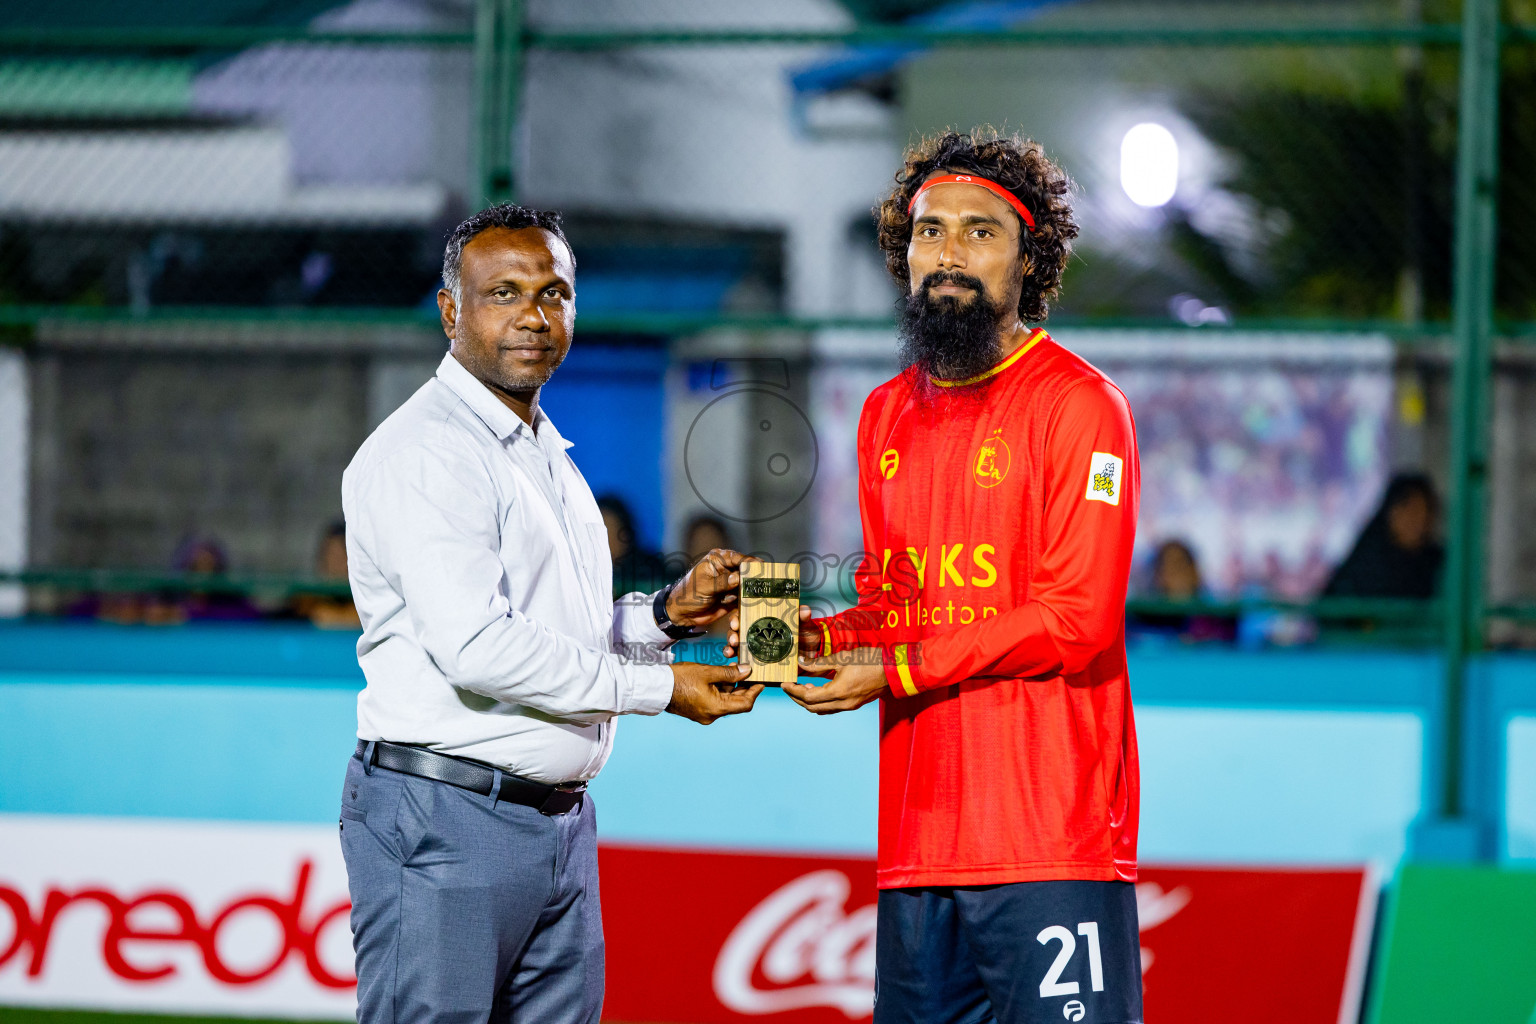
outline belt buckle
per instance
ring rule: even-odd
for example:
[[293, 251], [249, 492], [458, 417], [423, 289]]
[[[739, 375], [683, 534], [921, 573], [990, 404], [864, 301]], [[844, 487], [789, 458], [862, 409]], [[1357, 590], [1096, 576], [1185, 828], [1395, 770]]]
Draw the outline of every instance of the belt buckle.
[[555, 784], [537, 809], [546, 816], [565, 813], [575, 807], [586, 787], [585, 783]]

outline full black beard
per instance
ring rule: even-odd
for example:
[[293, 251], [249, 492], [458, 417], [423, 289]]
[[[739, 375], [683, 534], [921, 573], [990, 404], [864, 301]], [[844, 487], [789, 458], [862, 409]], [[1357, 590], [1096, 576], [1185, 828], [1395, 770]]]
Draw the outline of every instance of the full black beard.
[[[925, 276], [917, 292], [902, 300], [899, 317], [900, 357], [904, 371], [912, 369], [942, 380], [961, 380], [976, 376], [991, 368], [1000, 357], [1004, 315], [1000, 306], [989, 298], [980, 280], [962, 273], [938, 271]], [[958, 296], [932, 296], [930, 289], [939, 284], [956, 284], [973, 288], [976, 294], [964, 304]]]

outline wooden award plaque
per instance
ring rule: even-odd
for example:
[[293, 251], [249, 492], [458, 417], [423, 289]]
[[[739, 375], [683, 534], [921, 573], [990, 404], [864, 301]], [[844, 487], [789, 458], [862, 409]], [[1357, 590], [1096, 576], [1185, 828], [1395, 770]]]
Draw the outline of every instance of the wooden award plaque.
[[798, 563], [745, 562], [741, 566], [741, 641], [738, 663], [753, 665], [753, 671], [747, 682], [776, 685], [797, 680], [799, 590], [800, 586], [800, 567]]

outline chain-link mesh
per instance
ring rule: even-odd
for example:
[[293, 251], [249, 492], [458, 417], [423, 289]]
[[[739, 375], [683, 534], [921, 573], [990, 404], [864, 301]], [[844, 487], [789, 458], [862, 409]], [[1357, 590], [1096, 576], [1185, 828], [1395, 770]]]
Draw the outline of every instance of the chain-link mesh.
[[[662, 206], [728, 219], [833, 215], [847, 265], [868, 258], [871, 201], [887, 188], [901, 144], [944, 128], [988, 125], [1038, 138], [1078, 182], [1081, 237], [1059, 306], [1062, 317], [1155, 319], [1194, 324], [1282, 318], [1445, 323], [1450, 309], [1458, 51], [1451, 44], [1098, 46], [1034, 43], [1010, 47], [640, 46], [532, 51], [527, 117], [524, 191], [554, 201]], [[1520, 231], [1510, 231], [1501, 258], [1501, 314], [1522, 319], [1524, 260]], [[820, 296], [810, 283], [803, 301], [830, 314], [874, 312], [884, 297], [850, 285]], [[591, 160], [582, 139], [618, 141]], [[680, 189], [680, 166], [720, 173], [697, 174]], [[1505, 188], [1524, 189], [1517, 175]]]
[[1536, 320], [1536, 241], [1532, 229], [1536, 224], [1536, 142], [1536, 37], [1503, 47], [1500, 97], [1500, 166], [1497, 310], [1512, 323]]
[[[14, 304], [116, 307], [136, 314], [191, 305], [297, 309], [321, 307], [410, 308], [430, 301], [436, 285], [442, 230], [460, 212], [469, 184], [470, 69], [467, 48], [312, 45], [277, 43], [231, 53], [152, 61], [7, 59], [4, 64], [7, 127], [0, 135], [0, 295]], [[115, 81], [111, 93], [98, 88], [97, 73]]]
[[[534, 49], [528, 54], [517, 169], [521, 195], [613, 218], [664, 218], [738, 225], [826, 217], [849, 262], [868, 261], [869, 208], [888, 183], [901, 143], [942, 128], [989, 124], [1039, 138], [1078, 181], [1082, 235], [1059, 308], [1065, 318], [1137, 317], [1187, 322], [1300, 317], [1445, 321], [1449, 312], [1457, 51], [1449, 45], [862, 47], [756, 45], [625, 46], [581, 50]], [[276, 43], [231, 53], [172, 58], [8, 58], [0, 63], [7, 127], [0, 135], [0, 293], [13, 303], [106, 305], [140, 312], [181, 305], [408, 308], [431, 303], [442, 230], [475, 204], [474, 71], [469, 48]], [[1510, 320], [1526, 319], [1531, 232], [1518, 228], [1526, 209], [1529, 46], [1509, 47], [1499, 302]], [[712, 19], [683, 3], [662, 11], [612, 4], [579, 17], [569, 5], [533, 6], [534, 30], [846, 30], [849, 21], [787, 6], [768, 26], [730, 5]], [[827, 282], [826, 294], [791, 280], [787, 305], [804, 313], [881, 314], [888, 298], [856, 283]], [[1148, 122], [1166, 130], [1171, 150], [1132, 129]]]
[[855, 12], [845, 5], [808, 0], [781, 0], [772, 4], [715, 3], [710, 0], [593, 0], [576, 5], [557, 0], [533, 0], [526, 4], [526, 25], [535, 32], [640, 33], [668, 32], [687, 33], [732, 31], [746, 33], [843, 31], [856, 27]]
[[[1061, 306], [1064, 315], [1166, 317], [1195, 324], [1258, 317], [1385, 319], [1446, 318], [1449, 306], [1451, 167], [1454, 161], [1455, 54], [1432, 48], [1122, 46], [941, 53], [927, 57], [906, 72], [907, 123], [915, 133], [946, 125], [995, 124], [1043, 139], [1080, 183], [1083, 236]], [[979, 94], [970, 84], [979, 79], [1000, 84]]]
[[[1314, 597], [1397, 468], [1425, 466], [1443, 495], [1449, 430], [1444, 349], [1452, 313], [1459, 53], [1455, 31], [1359, 32], [1361, 9], [1311, 5], [1263, 23], [1206, 8], [1183, 37], [1132, 5], [1067, 5], [1034, 21], [954, 22], [935, 4], [539, 3], [527, 3], [512, 137], [483, 139], [484, 49], [476, 53], [474, 5], [411, 5], [402, 25], [361, 3], [321, 17], [317, 32], [396, 32], [393, 42], [283, 40], [239, 46], [146, 43], [0, 52], [0, 299], [13, 348], [0, 368], [6, 409], [26, 425], [0, 452], [14, 510], [0, 513], [0, 568], [185, 571], [198, 538], [217, 539], [226, 572], [264, 575], [275, 607], [295, 577], [320, 573], [341, 467], [371, 426], [429, 375], [443, 348], [435, 307], [444, 232], [489, 197], [485, 155], [507, 147], [518, 198], [564, 211], [580, 264], [579, 331], [591, 351], [653, 367], [657, 432], [674, 439], [679, 375], [738, 350], [710, 325], [779, 326], [755, 352], [791, 359], [804, 401], [841, 364], [817, 356], [829, 320], [889, 323], [896, 295], [875, 246], [872, 207], [890, 187], [905, 144], [938, 130], [986, 124], [1038, 138], [1075, 179], [1080, 238], [1051, 321], [1062, 330], [1201, 329], [1244, 346], [1249, 326], [1326, 348], [1340, 330], [1387, 347], [1372, 375], [1369, 424], [1348, 431], [1335, 422], [1367, 385], [1296, 374], [1288, 356], [1251, 362], [1240, 388], [1198, 358], [1117, 370], [1145, 408], [1157, 475], [1148, 482], [1147, 541], [1193, 535], [1214, 597]], [[1506, 335], [1534, 320], [1536, 157], [1536, 43], [1520, 29], [1503, 46], [1496, 306]], [[1489, 596], [1509, 605], [1536, 594], [1536, 550], [1518, 525], [1533, 450], [1519, 425], [1529, 388], [1519, 345], [1503, 356], [1496, 390]], [[646, 546], [672, 551], [694, 505], [666, 452], [645, 451], [633, 500]], [[1274, 566], [1246, 509], [1286, 485], [1306, 498], [1316, 537], [1280, 543]], [[824, 498], [780, 534], [743, 529], [741, 540], [812, 548], [827, 531]], [[1200, 534], [1193, 478], [1245, 536]], [[601, 366], [571, 371], [570, 414], [603, 397]], [[33, 603], [61, 609], [95, 586], [76, 579]], [[964, 44], [907, 30], [969, 31]], [[1236, 459], [1218, 487], [1209, 460]]]

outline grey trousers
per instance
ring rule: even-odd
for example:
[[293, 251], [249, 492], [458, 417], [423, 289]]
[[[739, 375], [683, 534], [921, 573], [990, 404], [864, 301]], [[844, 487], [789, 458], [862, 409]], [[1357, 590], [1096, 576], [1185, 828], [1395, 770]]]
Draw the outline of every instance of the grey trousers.
[[356, 757], [349, 761], [341, 809], [341, 844], [347, 868], [358, 985], [358, 1024], [519, 1024], [523, 1022], [596, 1024], [602, 1005], [604, 948], [599, 901], [595, 817], [590, 795], [567, 814], [547, 816], [530, 807], [502, 802], [454, 786], [363, 765]]

